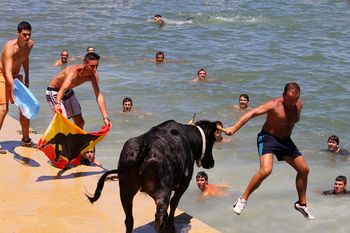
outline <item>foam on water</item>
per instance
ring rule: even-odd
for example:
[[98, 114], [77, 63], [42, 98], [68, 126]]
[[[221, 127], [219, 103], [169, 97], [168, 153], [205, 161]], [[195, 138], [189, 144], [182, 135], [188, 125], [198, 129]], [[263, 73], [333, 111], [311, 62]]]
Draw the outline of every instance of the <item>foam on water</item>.
[[213, 22], [226, 22], [243, 23], [251, 23], [251, 24], [264, 22], [264, 21], [268, 20], [265, 17], [261, 16], [256, 17], [250, 16], [245, 16], [237, 15], [233, 17], [226, 17], [216, 16], [212, 16], [211, 18]]

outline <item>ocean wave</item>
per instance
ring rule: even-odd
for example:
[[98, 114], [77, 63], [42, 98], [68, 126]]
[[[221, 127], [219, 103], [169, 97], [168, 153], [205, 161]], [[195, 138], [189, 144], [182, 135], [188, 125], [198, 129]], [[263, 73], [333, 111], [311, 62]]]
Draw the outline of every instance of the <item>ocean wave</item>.
[[[183, 20], [175, 20], [164, 18], [163, 19], [166, 24], [176, 25], [191, 24], [194, 22], [192, 20], [194, 19], [191, 17], [188, 18]], [[149, 19], [146, 21], [150, 22], [153, 22], [153, 19]]]
[[211, 20], [213, 21], [222, 22], [226, 22], [243, 23], [250, 23], [248, 24], [260, 23], [267, 20], [266, 17], [262, 16], [244, 16], [239, 15], [231, 17], [215, 16], [211, 16]]

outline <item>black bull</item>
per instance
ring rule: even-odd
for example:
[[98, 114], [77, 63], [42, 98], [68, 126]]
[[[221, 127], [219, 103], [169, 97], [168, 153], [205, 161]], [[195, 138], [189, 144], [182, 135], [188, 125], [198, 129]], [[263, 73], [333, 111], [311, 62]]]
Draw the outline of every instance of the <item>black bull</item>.
[[[212, 149], [215, 141], [216, 122], [202, 121], [196, 122], [197, 127], [193, 125], [184, 125], [171, 120], [152, 128], [144, 134], [130, 139], [125, 143], [121, 152], [117, 169], [106, 172], [99, 180], [95, 193], [93, 197], [87, 195], [91, 203], [95, 202], [99, 198], [103, 188], [105, 179], [108, 175], [118, 173], [120, 190], [120, 197], [126, 217], [125, 222], [127, 233], [131, 233], [133, 228], [134, 221], [132, 212], [133, 198], [139, 190], [146, 193], [153, 198], [156, 204], [155, 224], [158, 232], [168, 231], [175, 232], [174, 221], [174, 214], [181, 197], [188, 187], [192, 177], [195, 161], [203, 167], [208, 169], [214, 167], [214, 161], [212, 153]], [[170, 202], [170, 211], [168, 216], [167, 210]], [[170, 201], [172, 190], [174, 194]], [[203, 145], [205, 150], [203, 155]]]

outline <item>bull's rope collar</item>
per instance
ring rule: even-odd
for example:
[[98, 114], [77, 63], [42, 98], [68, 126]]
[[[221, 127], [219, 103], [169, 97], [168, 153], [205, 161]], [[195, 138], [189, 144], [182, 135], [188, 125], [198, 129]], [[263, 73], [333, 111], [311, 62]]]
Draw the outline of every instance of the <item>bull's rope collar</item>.
[[198, 129], [201, 135], [202, 139], [202, 151], [200, 159], [196, 160], [197, 167], [200, 167], [201, 165], [201, 160], [203, 159], [206, 148], [206, 140], [204, 132], [199, 126], [196, 126]]

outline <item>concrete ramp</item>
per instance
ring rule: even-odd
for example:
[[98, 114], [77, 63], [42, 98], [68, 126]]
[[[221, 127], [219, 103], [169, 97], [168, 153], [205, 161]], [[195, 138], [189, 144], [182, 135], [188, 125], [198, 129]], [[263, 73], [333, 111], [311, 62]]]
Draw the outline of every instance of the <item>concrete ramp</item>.
[[[100, 167], [81, 166], [70, 169], [62, 173], [50, 164], [46, 156], [39, 150], [21, 147], [20, 142], [21, 138], [19, 122], [7, 115], [0, 136], [0, 143], [9, 153], [0, 156], [0, 169], [2, 176], [0, 180], [0, 232], [5, 233], [111, 233], [121, 233], [125, 232], [124, 220], [125, 216], [120, 202], [118, 181], [107, 181], [100, 199], [92, 205], [84, 195], [85, 191], [94, 193], [98, 179], [105, 172]], [[139, 192], [135, 197], [133, 210], [135, 222], [133, 233], [149, 233], [154, 232], [154, 222], [155, 204], [150, 197]], [[206, 233], [217, 233], [218, 231], [189, 215], [177, 209], [175, 221], [177, 232]], [[32, 133], [31, 137], [37, 142], [40, 136]]]

